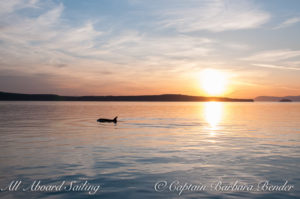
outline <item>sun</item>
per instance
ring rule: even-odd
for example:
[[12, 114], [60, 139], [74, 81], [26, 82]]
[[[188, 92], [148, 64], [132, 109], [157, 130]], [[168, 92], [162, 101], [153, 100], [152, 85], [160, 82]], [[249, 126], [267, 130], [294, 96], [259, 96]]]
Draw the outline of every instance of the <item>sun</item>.
[[204, 90], [208, 95], [212, 96], [216, 96], [224, 94], [226, 90], [227, 84], [227, 75], [223, 72], [213, 69], [206, 69], [202, 72], [201, 77], [201, 85]]

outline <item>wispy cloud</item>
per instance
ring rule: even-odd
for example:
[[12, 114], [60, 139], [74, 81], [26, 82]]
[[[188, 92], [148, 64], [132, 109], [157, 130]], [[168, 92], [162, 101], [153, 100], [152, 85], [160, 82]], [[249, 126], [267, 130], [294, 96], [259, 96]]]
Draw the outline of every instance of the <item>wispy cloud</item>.
[[300, 51], [296, 50], [284, 49], [280, 49], [282, 50], [275, 50], [265, 51], [259, 52], [255, 54], [245, 58], [243, 58], [243, 60], [254, 61], [266, 61], [264, 62], [275, 61], [286, 60], [292, 58], [299, 57], [300, 55]]
[[2, 1], [0, 5], [0, 16], [6, 15], [7, 14], [12, 13], [18, 10], [20, 10], [26, 8], [32, 8], [37, 7], [37, 0], [11, 0], [9, 1]]
[[290, 18], [284, 21], [280, 24], [273, 29], [276, 29], [285, 28], [293, 25], [300, 22], [300, 17], [292, 17], [294, 18]]
[[274, 50], [259, 52], [255, 54], [248, 57], [242, 59], [243, 61], [247, 61], [249, 63], [253, 66], [255, 66], [265, 68], [274, 69], [291, 70], [298, 71], [300, 70], [299, 65], [300, 51], [298, 51], [287, 49], [283, 49], [279, 50]]
[[[234, 30], [247, 29], [256, 28], [267, 22], [270, 18], [270, 14], [260, 9], [248, 1], [222, 0], [216, 0], [212, 1], [178, 1], [171, 1], [169, 6], [161, 11], [161, 15], [162, 19], [161, 24], [166, 27], [172, 27], [176, 28], [179, 32], [186, 32], [204, 30], [215, 32]], [[184, 5], [190, 5], [187, 7]]]
[[290, 70], [295, 70], [300, 71], [300, 66], [299, 68], [295, 67], [283, 66], [276, 65], [266, 64], [253, 64], [251, 65], [265, 68], [277, 69]]
[[[20, 8], [24, 8], [26, 3], [21, 1], [16, 3], [15, 6], [10, 6], [10, 12], [0, 19], [1, 24], [4, 24], [0, 33], [0, 37], [2, 44], [0, 48], [3, 53], [0, 54], [0, 60], [2, 63], [8, 61], [10, 65], [20, 65], [16, 63], [18, 60], [24, 65], [40, 65], [40, 67], [50, 64], [55, 60], [55, 64], [59, 65], [66, 64], [63, 62], [73, 61], [74, 56], [70, 56], [74, 53], [78, 56], [81, 56], [94, 47], [94, 40], [102, 33], [95, 30], [92, 23], [88, 22], [82, 26], [78, 27], [74, 27], [62, 22], [61, 17], [64, 7], [62, 4], [54, 4], [48, 9], [45, 12], [38, 1], [32, 3], [30, 10], [41, 13], [36, 17], [31, 17], [18, 12]], [[17, 57], [19, 59], [11, 59]]]

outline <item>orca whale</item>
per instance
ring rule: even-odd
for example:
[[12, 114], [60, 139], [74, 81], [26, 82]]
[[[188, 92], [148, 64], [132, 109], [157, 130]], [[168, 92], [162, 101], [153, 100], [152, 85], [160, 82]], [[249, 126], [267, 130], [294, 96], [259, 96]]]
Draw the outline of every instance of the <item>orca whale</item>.
[[113, 123], [111, 122], [116, 123], [117, 123], [117, 119], [118, 117], [117, 115], [114, 119], [110, 119], [100, 118], [96, 121], [98, 122], [105, 123]]

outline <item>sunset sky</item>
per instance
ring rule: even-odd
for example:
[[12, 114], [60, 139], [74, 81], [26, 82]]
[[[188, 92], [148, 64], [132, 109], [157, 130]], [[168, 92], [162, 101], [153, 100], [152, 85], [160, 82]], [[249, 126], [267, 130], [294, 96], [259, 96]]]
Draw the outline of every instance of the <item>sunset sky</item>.
[[[252, 98], [262, 95], [284, 96], [289, 95], [300, 95], [300, 0], [259, 0], [255, 1], [233, 0], [153, 0], [149, 1], [135, 0], [120, 1], [114, 0], [15, 0], [0, 1], [0, 91], [28, 93], [51, 93], [63, 95], [132, 95], [169, 93], [195, 95], [213, 95], [244, 98]], [[225, 85], [221, 93], [210, 93], [205, 88], [205, 83], [215, 82], [207, 74], [217, 70], [218, 79], [224, 78]]]

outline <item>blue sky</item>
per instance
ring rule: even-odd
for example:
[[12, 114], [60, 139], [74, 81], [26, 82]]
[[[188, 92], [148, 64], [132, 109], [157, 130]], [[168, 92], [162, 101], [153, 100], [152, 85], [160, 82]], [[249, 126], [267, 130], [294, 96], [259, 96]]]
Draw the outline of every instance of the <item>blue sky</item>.
[[255, 97], [259, 95], [300, 95], [300, 1], [296, 0], [253, 1], [243, 0], [156, 0], [152, 1], [132, 0], [123, 1], [85, 0], [43, 0], [11, 0], [0, 2], [0, 90], [11, 92], [36, 93], [53, 93], [69, 95], [123, 95], [177, 93], [199, 95], [205, 95], [200, 86], [201, 71], [210, 68], [224, 72], [230, 81], [225, 96], [236, 97]]

